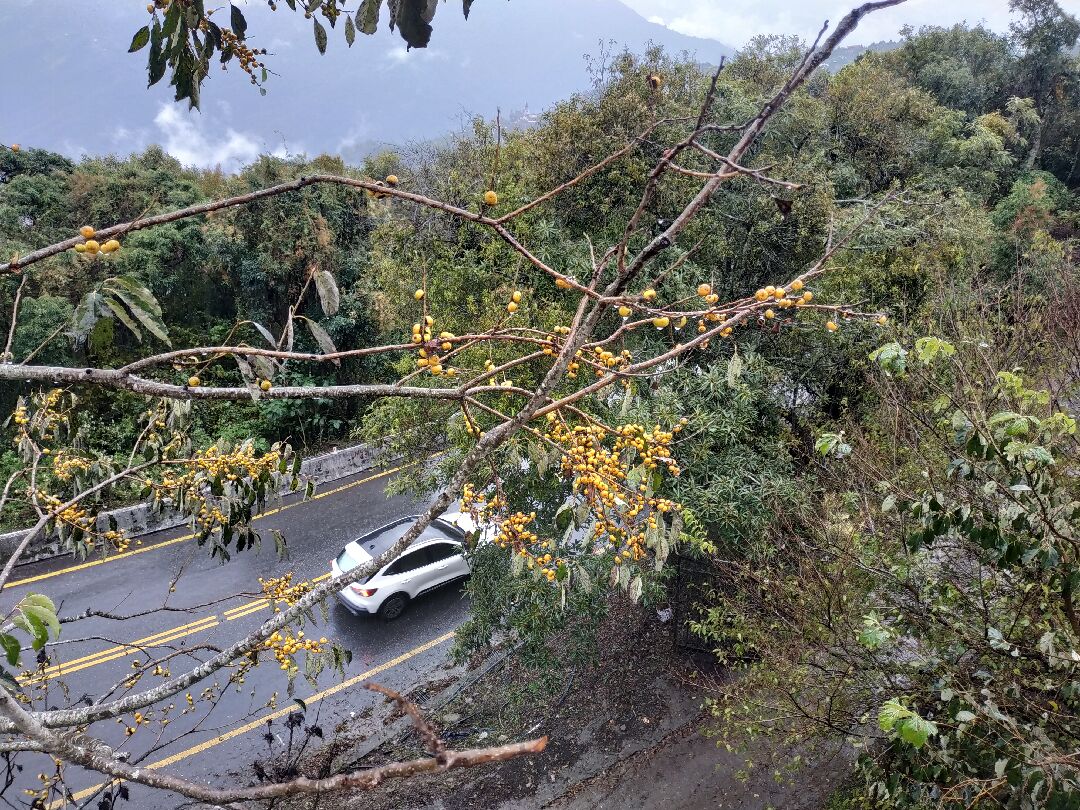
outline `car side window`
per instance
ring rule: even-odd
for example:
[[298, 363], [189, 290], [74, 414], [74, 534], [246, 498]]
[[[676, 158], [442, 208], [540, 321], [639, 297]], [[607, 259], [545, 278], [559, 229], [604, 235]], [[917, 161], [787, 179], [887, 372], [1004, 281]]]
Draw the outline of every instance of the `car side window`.
[[429, 553], [429, 558], [431, 563], [439, 562], [450, 558], [461, 553], [462, 549], [457, 545], [449, 543], [435, 543], [426, 548]]
[[389, 566], [385, 571], [385, 575], [394, 575], [408, 572], [428, 564], [427, 553], [427, 549], [422, 549], [412, 552], [401, 557]]

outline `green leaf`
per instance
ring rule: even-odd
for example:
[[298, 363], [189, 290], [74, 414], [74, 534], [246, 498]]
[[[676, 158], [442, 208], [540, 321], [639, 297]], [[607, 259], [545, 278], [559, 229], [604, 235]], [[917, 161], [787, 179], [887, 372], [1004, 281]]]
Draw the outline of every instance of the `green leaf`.
[[340, 294], [335, 279], [329, 271], [321, 270], [315, 270], [314, 279], [321, 307], [327, 317], [335, 315], [340, 307]]
[[307, 709], [307, 705], [302, 699], [294, 697], [293, 700], [298, 706], [302, 712], [306, 713]]
[[276, 348], [277, 344], [269, 330], [262, 325], [256, 322], [250, 322], [260, 333], [270, 346], [272, 348]]
[[[311, 319], [304, 317], [312, 336], [324, 354], [332, 354], [337, 352], [337, 349], [329, 335], [323, 328]], [[339, 366], [341, 360], [333, 360], [334, 365]]]
[[162, 29], [156, 18], [151, 32], [150, 43], [151, 47], [148, 58], [148, 87], [155, 85], [164, 76], [168, 63], [167, 54], [162, 47], [163, 41]]
[[629, 596], [632, 602], [636, 603], [640, 600], [643, 589], [643, 582], [642, 578], [639, 574], [629, 583]]
[[317, 48], [321, 54], [325, 54], [327, 45], [327, 32], [317, 19], [313, 19], [314, 31], [314, 35]]
[[345, 23], [345, 36], [348, 46], [351, 47], [355, 40], [356, 31], [355, 26], [351, 17], [346, 14]]
[[21, 650], [21, 645], [15, 637], [5, 633], [0, 635], [0, 646], [2, 646], [8, 662], [12, 666], [18, 666]]
[[236, 5], [232, 5], [230, 22], [231, 28], [238, 38], [242, 40], [245, 38], [247, 25], [244, 15]]
[[970, 722], [976, 719], [976, 715], [970, 711], [966, 710], [962, 710], [956, 713], [955, 718], [957, 722], [961, 722], [963, 723]]
[[890, 699], [881, 706], [878, 717], [879, 728], [883, 731], [889, 731], [893, 730], [898, 722], [911, 716], [912, 712], [901, 704], [895, 699]]
[[355, 15], [356, 24], [360, 31], [366, 35], [371, 35], [376, 32], [378, 25], [382, 0], [363, 0]]
[[930, 736], [937, 734], [938, 730], [936, 724], [923, 718], [916, 714], [913, 714], [900, 722], [899, 733], [901, 739], [918, 749], [924, 746]]
[[137, 52], [147, 45], [150, 39], [150, 29], [148, 25], [139, 29], [134, 35], [128, 50], [129, 53]]

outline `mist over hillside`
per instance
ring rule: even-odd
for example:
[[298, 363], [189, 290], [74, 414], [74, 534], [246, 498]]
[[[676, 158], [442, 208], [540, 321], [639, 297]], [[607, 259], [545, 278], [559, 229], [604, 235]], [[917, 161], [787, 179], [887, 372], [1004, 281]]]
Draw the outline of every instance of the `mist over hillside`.
[[[147, 21], [143, 7], [133, 3], [9, 0], [0, 5], [1, 30], [20, 32], [6, 42], [0, 60], [6, 74], [21, 77], [5, 88], [5, 109], [16, 110], [10, 139], [77, 157], [84, 154], [130, 153], [159, 142], [186, 164], [233, 168], [267, 150], [278, 154], [332, 152], [354, 161], [383, 145], [437, 136], [455, 128], [470, 114], [535, 112], [590, 85], [585, 54], [598, 55], [603, 41], [640, 51], [652, 41], [674, 52], [691, 51], [700, 61], [714, 63], [733, 49], [715, 41], [685, 36], [648, 21], [616, 0], [484, 0], [474, 3], [467, 22], [454, 5], [440, 4], [429, 48], [407, 51], [403, 40], [384, 26], [372, 37], [359, 36], [350, 50], [339, 29], [331, 32], [328, 52], [321, 58], [314, 47], [310, 23], [285, 9], [273, 14], [263, 4], [244, 5], [255, 47], [268, 47], [271, 75], [264, 98], [235, 67], [229, 74], [214, 69], [202, 93], [203, 114], [172, 102], [172, 89], [164, 82], [146, 91], [145, 52], [126, 54], [133, 32]], [[31, 7], [56, 13], [25, 13]]]

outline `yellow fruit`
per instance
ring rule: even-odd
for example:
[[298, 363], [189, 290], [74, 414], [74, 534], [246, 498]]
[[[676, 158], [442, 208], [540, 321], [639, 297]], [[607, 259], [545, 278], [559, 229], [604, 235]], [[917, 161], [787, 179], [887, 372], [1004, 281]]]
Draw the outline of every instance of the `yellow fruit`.
[[682, 316], [676, 324], [676, 329], [681, 329], [687, 325], [688, 319], [686, 316]]
[[441, 364], [437, 363], [430, 366], [431, 373], [435, 375], [439, 375], [443, 373], [443, 368]]
[[391, 174], [386, 177], [386, 183], [390, 186], [394, 186], [398, 185], [399, 181], [398, 176]]
[[147, 4], [146, 8], [148, 13], [154, 13], [156, 7], [152, 4]]
[[270, 390], [272, 386], [271, 381], [265, 379], [260, 382], [260, 389], [265, 392]]
[[91, 226], [85, 225], [79, 228], [79, 233], [84, 239], [88, 239], [92, 238], [95, 234], [95, 230]]
[[443, 342], [441, 345], [442, 350], [447, 351], [448, 351], [452, 348], [452, 344], [449, 342]]
[[15, 144], [11, 144], [10, 149], [13, 153], [17, 153], [20, 152], [21, 146], [17, 143], [13, 143]]
[[647, 78], [647, 82], [650, 88], [654, 89], [658, 89], [662, 86], [663, 82], [662, 78], [657, 74], [650, 74]]
[[754, 297], [758, 302], [764, 301], [768, 298], [770, 294], [764, 289], [759, 289], [754, 293]]
[[705, 283], [701, 283], [697, 288], [697, 294], [702, 297], [706, 297], [710, 295], [712, 291], [711, 285]]
[[96, 240], [90, 239], [85, 244], [85, 251], [91, 254], [96, 254], [100, 249], [100, 245]]
[[655, 289], [650, 288], [643, 291], [642, 298], [647, 301], [651, 301], [655, 299], [657, 294]]
[[86, 253], [86, 245], [82, 243], [74, 245], [74, 250], [78, 253]]
[[519, 307], [517, 303], [511, 301], [507, 306], [508, 312], [513, 313], [517, 311]]
[[445, 373], [447, 377], [452, 377], [456, 376], [457, 372], [458, 371], [454, 368], [448, 368]]
[[810, 291], [806, 291], [801, 297], [804, 302], [807, 303], [811, 302], [813, 299], [813, 293]]
[[775, 312], [771, 309], [767, 309], [764, 314], [765, 319], [771, 319], [775, 318]]
[[519, 304], [522, 298], [522, 295], [520, 291], [514, 291], [512, 295], [512, 301]]
[[838, 325], [834, 322], [830, 320], [826, 324], [826, 328], [830, 331], [835, 331], [838, 329]]
[[624, 318], [629, 317], [632, 313], [632, 309], [624, 305], [619, 307], [618, 311], [620, 316]]
[[652, 320], [653, 325], [658, 329], [664, 329], [669, 325], [670, 321], [669, 317], [664, 316], [660, 316]]
[[881, 315], [876, 319], [876, 323], [881, 326], [886, 325], [888, 319], [886, 315]]
[[484, 193], [483, 198], [485, 205], [490, 206], [497, 206], [499, 199], [497, 193], [493, 190], [489, 190]]
[[422, 300], [425, 296], [425, 291], [422, 289], [417, 289], [414, 293], [414, 299], [418, 301]]
[[778, 288], [773, 291], [773, 297], [776, 299], [783, 299], [785, 296], [785, 290], [782, 288]]
[[555, 283], [557, 287], [563, 289], [567, 289], [571, 287], [570, 283], [562, 277], [557, 277]]
[[120, 248], [120, 244], [118, 240], [110, 239], [101, 246], [101, 250], [106, 253], [110, 253], [114, 252]]
[[768, 297], [773, 295], [776, 289], [774, 285], [767, 285], [764, 290]]
[[198, 387], [201, 383], [200, 378], [194, 375], [187, 380], [187, 385], [192, 388]]
[[715, 293], [711, 293], [705, 297], [706, 302], [712, 305], [717, 303], [719, 299], [719, 295]]
[[801, 280], [797, 279], [792, 282], [790, 286], [792, 291], [799, 291], [803, 288], [804, 284]]

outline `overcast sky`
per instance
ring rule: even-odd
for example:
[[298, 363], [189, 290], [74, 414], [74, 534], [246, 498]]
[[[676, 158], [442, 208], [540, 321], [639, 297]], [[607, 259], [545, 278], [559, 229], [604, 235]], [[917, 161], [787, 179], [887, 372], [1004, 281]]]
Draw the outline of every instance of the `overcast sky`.
[[[685, 34], [713, 38], [737, 47], [745, 43], [751, 36], [761, 33], [796, 33], [806, 38], [813, 38], [826, 18], [834, 23], [858, 2], [831, 0], [621, 0], [646, 17]], [[893, 39], [902, 25], [949, 25], [962, 20], [973, 23], [982, 21], [995, 30], [1004, 31], [1008, 25], [1008, 0], [908, 0], [900, 6], [876, 12], [863, 20], [849, 41], [863, 43]], [[1080, 0], [1059, 0], [1062, 8], [1080, 16]]]

